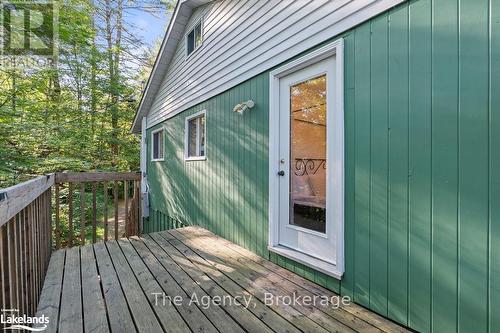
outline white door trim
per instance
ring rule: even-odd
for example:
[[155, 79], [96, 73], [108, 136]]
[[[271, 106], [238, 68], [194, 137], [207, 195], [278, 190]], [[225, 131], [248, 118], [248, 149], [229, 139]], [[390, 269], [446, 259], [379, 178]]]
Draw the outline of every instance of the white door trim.
[[340, 280], [344, 272], [344, 130], [344, 126], [341, 126], [341, 133], [336, 133], [335, 139], [340, 148], [340, 161], [336, 168], [336, 172], [340, 177], [339, 190], [341, 194], [339, 201], [339, 207], [336, 207], [335, 229], [337, 237], [336, 247], [336, 264], [330, 264], [279, 245], [279, 177], [277, 173], [280, 167], [279, 138], [280, 78], [327, 58], [335, 56], [336, 71], [333, 101], [334, 114], [339, 116], [336, 120], [344, 124], [344, 63], [343, 54], [344, 44], [343, 39], [339, 39], [288, 63], [270, 72], [269, 91], [270, 100], [269, 119], [269, 239], [268, 250], [297, 261]]

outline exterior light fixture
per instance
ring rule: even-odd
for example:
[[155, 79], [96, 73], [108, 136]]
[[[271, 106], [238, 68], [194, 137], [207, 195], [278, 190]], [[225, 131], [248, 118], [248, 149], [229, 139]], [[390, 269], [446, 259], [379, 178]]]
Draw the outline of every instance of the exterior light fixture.
[[253, 100], [248, 100], [248, 101], [238, 104], [233, 108], [233, 112], [240, 113], [238, 114], [242, 114], [248, 109], [254, 108], [255, 104]]

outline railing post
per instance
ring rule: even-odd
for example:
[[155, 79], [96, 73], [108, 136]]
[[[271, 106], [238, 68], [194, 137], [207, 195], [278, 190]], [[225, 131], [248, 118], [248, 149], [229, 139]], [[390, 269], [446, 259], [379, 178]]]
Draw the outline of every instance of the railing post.
[[35, 257], [35, 266], [36, 282], [35, 303], [38, 304], [39, 294], [41, 287], [41, 281], [40, 277], [41, 275], [40, 264], [40, 218], [41, 212], [40, 197], [35, 200], [36, 212], [36, 217], [34, 221], [34, 226], [35, 236], [34, 240], [35, 244], [35, 253], [37, 254]]
[[97, 224], [96, 209], [97, 211], [96, 196], [96, 184], [94, 181], [92, 184], [92, 242], [94, 243], [96, 242]]
[[73, 246], [73, 183], [69, 183], [68, 196], [68, 246], [71, 247]]
[[26, 212], [25, 208], [18, 214], [17, 219], [16, 231], [17, 235], [16, 248], [17, 263], [18, 267], [18, 299], [19, 308], [24, 312], [25, 311], [24, 304], [23, 294], [25, 289], [23, 275], [24, 277], [23, 263], [24, 259], [22, 255], [22, 246], [23, 238], [22, 231], [22, 226], [24, 219], [24, 215]]
[[[27, 276], [29, 295], [29, 299], [30, 301], [34, 299], [34, 295], [35, 293], [34, 289], [35, 283], [35, 278], [33, 266], [34, 258], [35, 254], [33, 249], [32, 236], [33, 223], [35, 215], [35, 211], [33, 203], [30, 203], [28, 207], [28, 219], [26, 235], [27, 235], [27, 249], [28, 254], [27, 259], [27, 264], [28, 268]], [[32, 314], [36, 311], [36, 305], [32, 301], [30, 310]]]
[[104, 240], [107, 241], [108, 239], [108, 182], [106, 181], [103, 182], [104, 192], [104, 210], [103, 214], [104, 226]]
[[52, 236], [52, 188], [47, 189], [47, 197], [46, 201], [47, 205], [45, 212], [46, 212], [47, 220], [45, 227], [46, 237], [47, 237], [46, 248], [47, 254], [45, 259], [46, 259], [45, 267], [47, 268], [50, 261], [50, 257], [52, 252], [53, 241]]
[[59, 200], [60, 195], [59, 191], [60, 191], [59, 187], [59, 183], [56, 183], [55, 186], [55, 231], [56, 243], [55, 245], [56, 249], [59, 249], [61, 244], [61, 238], [60, 219], [60, 204]]
[[136, 202], [135, 217], [136, 215], [134, 230], [135, 234], [138, 235], [140, 234], [140, 230], [141, 212], [141, 200], [140, 185], [140, 181], [134, 181], [135, 187], [135, 198]]
[[21, 246], [22, 270], [22, 276], [27, 277], [23, 279], [23, 302], [24, 314], [26, 311], [30, 311], [29, 306], [30, 306], [29, 302], [29, 287], [28, 272], [29, 266], [28, 262], [29, 258], [29, 254], [27, 246], [28, 242], [28, 237], [27, 229], [29, 221], [30, 208], [29, 204], [25, 209], [22, 216], [21, 233], [22, 237]]
[[130, 181], [126, 180], [124, 182], [124, 189], [125, 209], [124, 219], [125, 229], [125, 234], [128, 238], [129, 234], [128, 233], [130, 225], [129, 227], [129, 224], [130, 222], [128, 217], [129, 215], [129, 200], [128, 196], [129, 186], [129, 182]]
[[8, 258], [9, 274], [10, 296], [10, 303], [11, 307], [17, 307], [18, 305], [17, 293], [18, 289], [17, 282], [17, 265], [15, 253], [15, 244], [16, 236], [15, 232], [16, 216], [9, 221], [7, 225], [8, 243]]
[[138, 202], [138, 220], [137, 233], [140, 234], [142, 233], [143, 229], [143, 199], [141, 191], [141, 180], [139, 180], [138, 182], [137, 180]]
[[10, 294], [9, 290], [13, 289], [10, 287], [9, 272], [9, 259], [8, 244], [7, 225], [3, 225], [0, 230], [0, 270], [2, 289], [2, 301], [4, 305], [10, 304]]
[[85, 199], [85, 185], [82, 181], [80, 184], [80, 217], [81, 221], [80, 230], [80, 245], [85, 245], [85, 228]]
[[118, 183], [115, 179], [114, 184], [114, 200], [115, 210], [114, 229], [114, 237], [116, 241], [118, 238], [118, 219], [119, 215], [118, 198]]
[[51, 188], [54, 183], [54, 175], [47, 175], [25, 182], [3, 190], [5, 199], [0, 207], [0, 260], [0, 301], [3, 309], [18, 309], [20, 315], [31, 316], [35, 313], [52, 249], [52, 228], [51, 221], [52, 193]]

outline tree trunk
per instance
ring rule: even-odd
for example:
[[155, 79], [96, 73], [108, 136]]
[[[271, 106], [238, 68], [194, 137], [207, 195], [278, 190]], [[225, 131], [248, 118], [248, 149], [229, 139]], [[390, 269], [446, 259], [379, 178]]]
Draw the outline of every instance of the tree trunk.
[[121, 37], [121, 27], [122, 3], [120, 0], [118, 4], [115, 30], [117, 35], [116, 41], [113, 42], [112, 11], [110, 0], [106, 0], [105, 3], [106, 37], [107, 43], [108, 67], [109, 73], [110, 95], [111, 125], [112, 129], [111, 134], [111, 142], [112, 166], [116, 168], [117, 162], [117, 157], [119, 153], [118, 136], [119, 106], [118, 104], [119, 100], [118, 89], [119, 65], [117, 62], [119, 59], [120, 46], [118, 37]]
[[17, 87], [16, 86], [16, 75], [15, 71], [13, 71], [12, 78], [12, 113], [15, 114], [16, 112], [17, 95], [16, 92]]
[[95, 18], [96, 14], [94, 1], [92, 1], [92, 19], [91, 23], [92, 33], [92, 42], [90, 60], [91, 73], [90, 78], [90, 99], [91, 121], [91, 127], [92, 139], [95, 143], [96, 133], [96, 124], [97, 102], [97, 86], [96, 88], [97, 80], [97, 51], [96, 40], [97, 36]]

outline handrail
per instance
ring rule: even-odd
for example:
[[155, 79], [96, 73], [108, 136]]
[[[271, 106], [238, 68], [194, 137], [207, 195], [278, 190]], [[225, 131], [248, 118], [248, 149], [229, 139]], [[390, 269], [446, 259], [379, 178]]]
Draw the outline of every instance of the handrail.
[[[21, 314], [34, 315], [52, 251], [61, 247], [79, 245], [100, 240], [116, 239], [125, 236], [138, 235], [141, 217], [140, 184], [141, 178], [140, 173], [128, 172], [86, 172], [78, 173], [51, 173], [5, 189], [0, 189], [0, 302], [5, 309], [19, 309]], [[108, 220], [108, 195], [110, 204], [109, 211], [112, 215]], [[124, 205], [118, 205], [121, 199]], [[104, 231], [102, 235], [97, 231]]]
[[[83, 245], [87, 242], [95, 242], [99, 240], [117, 239], [126, 236], [139, 234], [140, 218], [140, 188], [141, 174], [133, 172], [69, 172], [69, 173], [55, 173], [55, 193], [54, 197], [55, 213], [55, 249], [66, 246]], [[88, 232], [92, 236], [87, 240]], [[63, 228], [62, 220], [66, 221]]]
[[0, 299], [3, 309], [18, 309], [21, 314], [34, 315], [52, 250], [51, 211], [51, 189], [50, 185], [53, 181], [53, 175], [42, 181], [38, 178], [8, 189], [4, 193], [12, 195], [6, 199], [2, 205], [3, 217], [16, 213], [6, 221], [2, 220], [0, 231]]
[[71, 182], [75, 183], [82, 182], [95, 182], [110, 181], [141, 180], [141, 174], [134, 172], [67, 172], [69, 173], [55, 173], [55, 183], [67, 182]]
[[38, 177], [28, 181], [13, 186], [5, 189], [0, 189], [0, 227], [6, 223], [48, 189], [53, 186], [55, 178], [55, 174], [50, 174]]
[[37, 177], [28, 181], [4, 189], [0, 189], [0, 227], [7, 222], [41, 194], [56, 183], [61, 183], [66, 182], [70, 183], [91, 182], [116, 181], [141, 181], [141, 173], [131, 172], [65, 172], [63, 173], [53, 173]]

